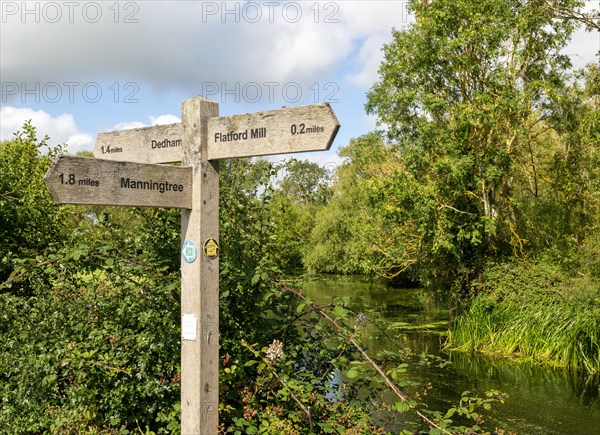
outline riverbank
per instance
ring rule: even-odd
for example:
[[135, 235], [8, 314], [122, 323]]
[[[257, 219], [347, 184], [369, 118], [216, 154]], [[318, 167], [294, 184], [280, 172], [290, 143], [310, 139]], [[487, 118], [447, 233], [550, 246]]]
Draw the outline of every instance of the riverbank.
[[[445, 410], [457, 404], [463, 391], [468, 391], [481, 395], [490, 390], [497, 390], [510, 395], [504, 404], [496, 404], [484, 413], [487, 431], [493, 432], [496, 427], [532, 435], [562, 435], [566, 433], [588, 434], [596, 431], [600, 421], [598, 374], [590, 376], [582, 372], [529, 363], [513, 358], [492, 358], [483, 354], [443, 350], [450, 319], [447, 305], [436, 301], [423, 289], [390, 288], [381, 282], [363, 277], [326, 275], [304, 284], [304, 293], [321, 306], [345, 298], [349, 301], [348, 308], [365, 314], [368, 320], [358, 332], [360, 340], [370, 354], [375, 356], [387, 350], [409, 349], [415, 355], [428, 355], [431, 362], [438, 356], [451, 363], [442, 366], [419, 364], [409, 369], [402, 377], [402, 381], [428, 385], [433, 387], [423, 399], [431, 410]], [[380, 395], [382, 401], [393, 400], [393, 395]], [[396, 427], [398, 421], [390, 422], [390, 427]]]
[[452, 325], [448, 339], [448, 347], [452, 349], [467, 350], [502, 356], [514, 356], [537, 363], [570, 368], [590, 373], [600, 373], [600, 283], [591, 277], [582, 275], [570, 276], [558, 267], [544, 262], [533, 262], [519, 261], [492, 266], [476, 287], [477, 294], [467, 312], [458, 316]]

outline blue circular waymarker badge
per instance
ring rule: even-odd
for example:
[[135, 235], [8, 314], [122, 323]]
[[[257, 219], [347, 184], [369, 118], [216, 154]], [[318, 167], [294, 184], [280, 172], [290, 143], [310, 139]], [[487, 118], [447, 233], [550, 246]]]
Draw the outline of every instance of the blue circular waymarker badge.
[[184, 260], [188, 263], [193, 263], [196, 259], [198, 255], [198, 250], [196, 244], [192, 241], [186, 241], [183, 245], [181, 251], [181, 255]]

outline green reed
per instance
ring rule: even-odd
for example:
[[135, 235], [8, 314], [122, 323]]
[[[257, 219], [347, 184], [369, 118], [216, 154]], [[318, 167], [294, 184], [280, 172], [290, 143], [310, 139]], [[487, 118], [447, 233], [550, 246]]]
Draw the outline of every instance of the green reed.
[[467, 312], [457, 317], [452, 326], [448, 341], [448, 347], [464, 350], [473, 350], [505, 356], [514, 356], [546, 364], [569, 367], [591, 373], [600, 372], [600, 284], [587, 277], [565, 277], [558, 270], [538, 265], [519, 265], [510, 269], [505, 266], [499, 267], [499, 273], [486, 277], [494, 281], [483, 286], [483, 291], [476, 298]]

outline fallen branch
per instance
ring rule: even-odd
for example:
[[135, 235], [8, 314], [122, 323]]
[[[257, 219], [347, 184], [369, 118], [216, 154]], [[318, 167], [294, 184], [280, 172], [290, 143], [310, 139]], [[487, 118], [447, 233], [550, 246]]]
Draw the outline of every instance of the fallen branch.
[[[409, 396], [405, 393], [388, 377], [384, 371], [366, 352], [355, 339], [350, 336], [344, 337], [363, 357], [379, 374], [394, 393], [404, 402], [408, 402], [410, 406]], [[310, 303], [311, 308], [319, 313], [323, 317], [336, 327], [338, 330], [343, 331], [344, 329], [338, 322], [313, 303]], [[297, 290], [284, 284], [274, 280], [269, 280], [269, 282], [280, 287], [282, 289], [291, 293], [306, 302], [306, 297]], [[415, 409], [416, 414], [428, 424], [431, 428], [435, 427], [445, 434], [451, 435], [452, 434], [438, 425], [423, 413]]]

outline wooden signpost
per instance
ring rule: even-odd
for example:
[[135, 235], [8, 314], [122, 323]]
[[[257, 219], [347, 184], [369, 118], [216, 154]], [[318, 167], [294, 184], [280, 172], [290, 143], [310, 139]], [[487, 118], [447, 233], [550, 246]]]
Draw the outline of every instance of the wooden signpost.
[[192, 168], [113, 161], [81, 157], [62, 156], [54, 162], [45, 175], [44, 180], [55, 201], [59, 203], [80, 204], [166, 207], [188, 209], [192, 207]]
[[[207, 160], [213, 160], [230, 158], [328, 150], [339, 128], [339, 124], [330, 106], [325, 103], [291, 108], [222, 117], [209, 117], [207, 129]], [[181, 161], [184, 155], [183, 138], [183, 128], [181, 123], [177, 123], [135, 129], [103, 133], [99, 133], [93, 152], [96, 158], [121, 161], [132, 161], [142, 163], [168, 163]]]
[[291, 108], [284, 108], [276, 110], [208, 119], [208, 160], [314, 151], [328, 150], [339, 128], [339, 123], [332, 110], [327, 103]]
[[[94, 150], [95, 159], [63, 156], [56, 160], [43, 178], [56, 202], [74, 204], [120, 205], [182, 208], [181, 291], [181, 433], [185, 435], [216, 434], [218, 426], [219, 322], [219, 228], [218, 217], [219, 195], [218, 159], [329, 150], [340, 124], [327, 103], [224, 117], [218, 117], [218, 104], [201, 96], [182, 102], [182, 123], [99, 134]], [[155, 164], [181, 161], [182, 167]]]
[[99, 133], [93, 152], [96, 158], [121, 161], [130, 161], [142, 163], [164, 163], [181, 162], [183, 154], [182, 127], [181, 123], [162, 125], [118, 131]]

